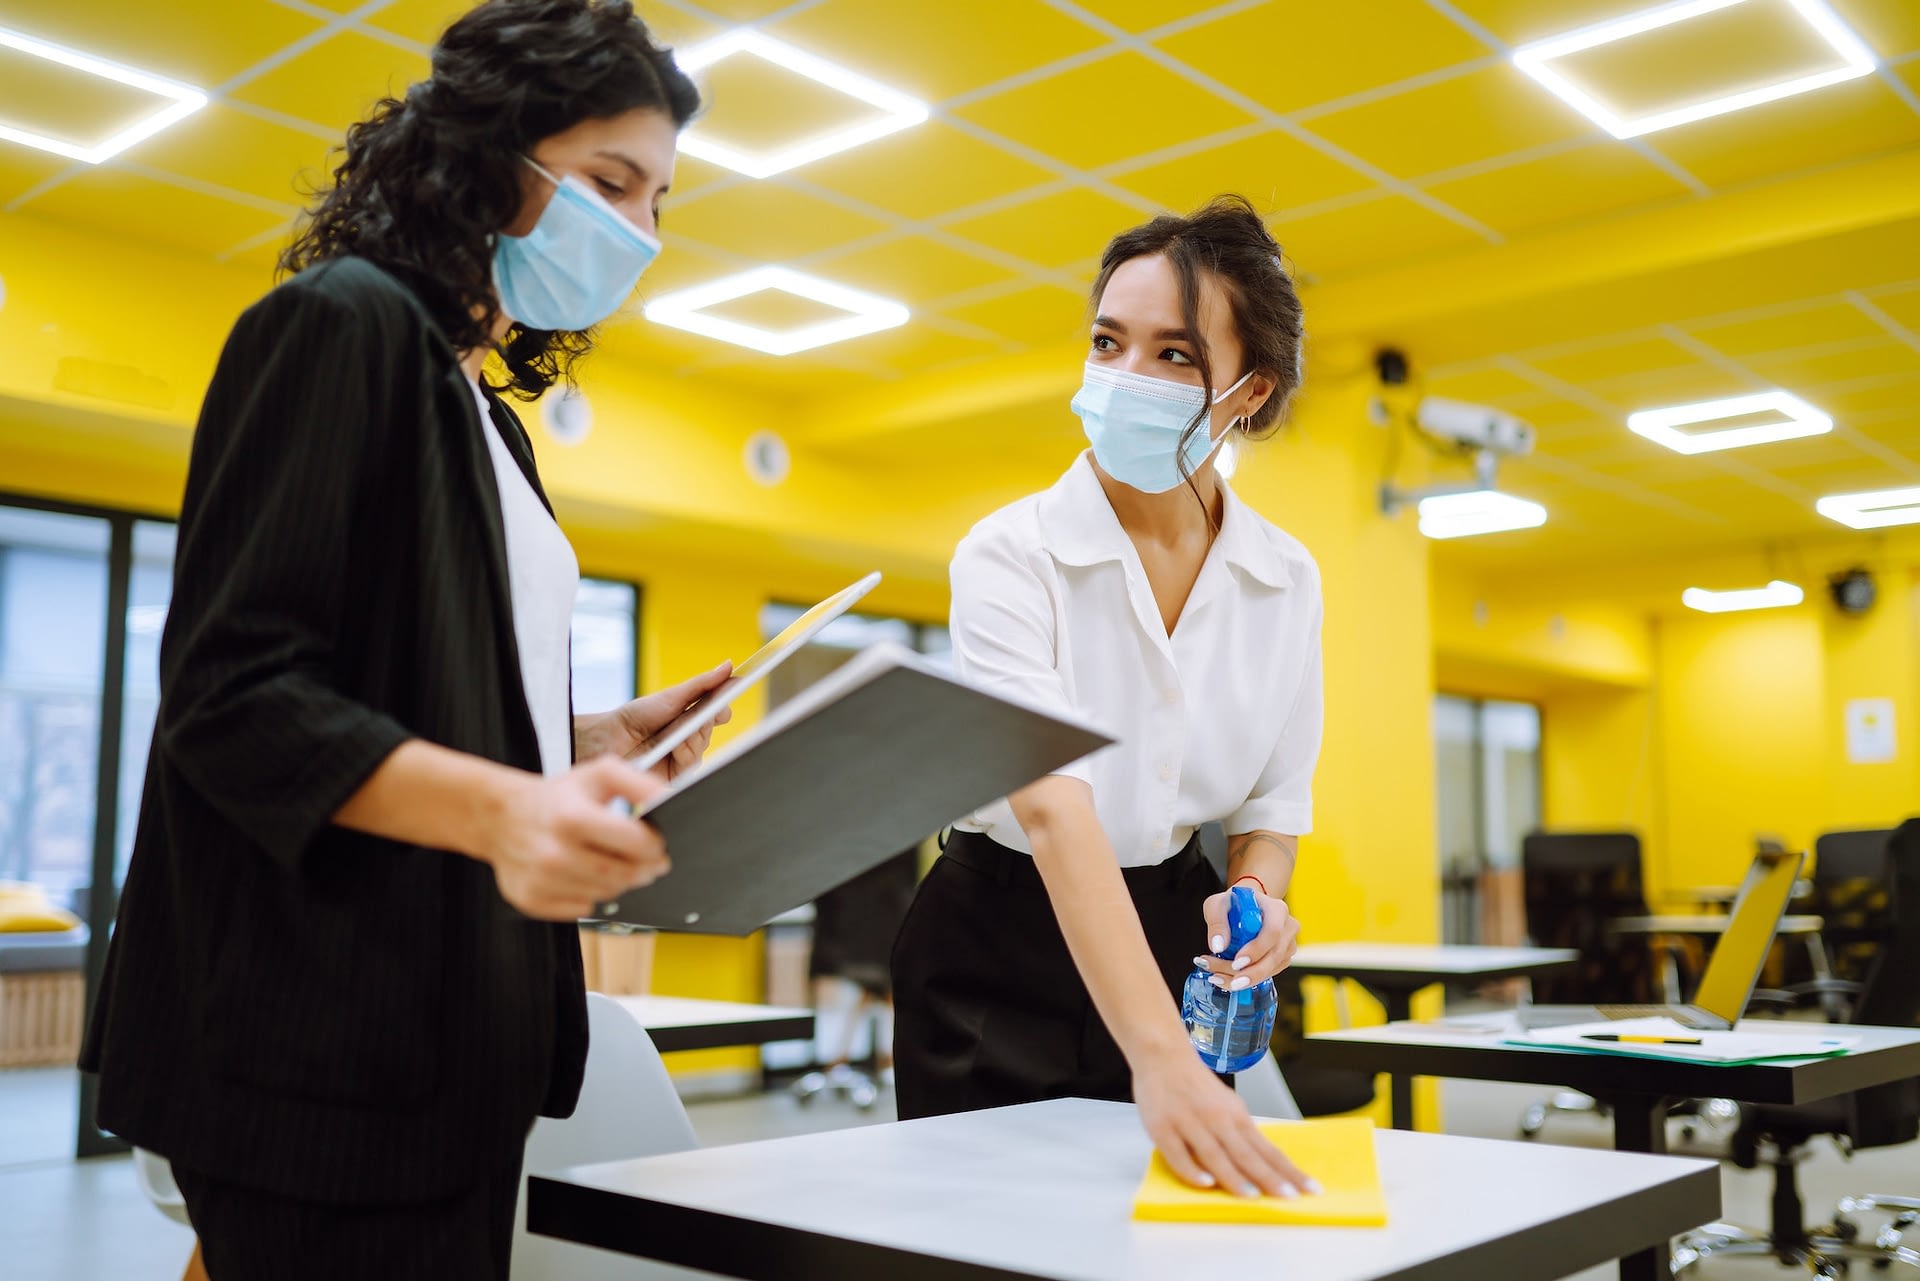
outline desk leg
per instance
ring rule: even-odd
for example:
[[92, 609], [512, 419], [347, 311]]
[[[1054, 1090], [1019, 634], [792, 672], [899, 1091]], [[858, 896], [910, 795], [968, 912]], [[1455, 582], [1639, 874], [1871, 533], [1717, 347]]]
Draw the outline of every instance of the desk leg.
[[[1614, 1116], [1614, 1146], [1617, 1151], [1663, 1154], [1667, 1151], [1666, 1136], [1667, 1101], [1661, 1097], [1627, 1096], [1607, 1099]], [[1651, 1248], [1623, 1257], [1618, 1264], [1621, 1281], [1671, 1281], [1671, 1250], [1669, 1242], [1663, 1241]]]
[[[1395, 1073], [1390, 1079], [1391, 1105], [1390, 1112], [1392, 1128], [1402, 1130], [1414, 1130], [1413, 1101], [1413, 1077]], [[1399, 989], [1389, 989], [1379, 993], [1389, 1023], [1411, 1019], [1411, 991]]]

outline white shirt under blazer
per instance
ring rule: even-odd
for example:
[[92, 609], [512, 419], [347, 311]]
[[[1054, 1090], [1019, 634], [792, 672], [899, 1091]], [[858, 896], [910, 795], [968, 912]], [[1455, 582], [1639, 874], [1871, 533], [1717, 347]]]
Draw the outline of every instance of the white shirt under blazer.
[[[1122, 866], [1154, 865], [1180, 851], [1204, 822], [1221, 821], [1231, 836], [1260, 829], [1301, 836], [1311, 828], [1311, 781], [1322, 738], [1321, 589], [1317, 565], [1300, 542], [1254, 512], [1223, 483], [1223, 521], [1171, 636], [1166, 630], [1142, 564], [1103, 491], [1089, 454], [1083, 454], [1052, 488], [1006, 507], [978, 524], [958, 547], [951, 566], [951, 635], [956, 670], [971, 683], [1034, 705], [1074, 713], [1117, 739], [1115, 745], [1055, 772], [1090, 783], [1098, 816]], [[1004, 799], [959, 824], [1024, 853], [1032, 847]]]

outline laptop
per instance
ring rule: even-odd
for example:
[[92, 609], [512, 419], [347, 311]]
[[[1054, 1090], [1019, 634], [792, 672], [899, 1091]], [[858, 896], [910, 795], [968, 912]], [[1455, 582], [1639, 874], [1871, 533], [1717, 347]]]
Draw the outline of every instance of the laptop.
[[1762, 847], [1744, 879], [1725, 931], [1715, 945], [1692, 1004], [1538, 1005], [1522, 1002], [1517, 1011], [1521, 1028], [1528, 1030], [1601, 1021], [1664, 1017], [1692, 1029], [1727, 1030], [1743, 1015], [1793, 892], [1805, 855]]

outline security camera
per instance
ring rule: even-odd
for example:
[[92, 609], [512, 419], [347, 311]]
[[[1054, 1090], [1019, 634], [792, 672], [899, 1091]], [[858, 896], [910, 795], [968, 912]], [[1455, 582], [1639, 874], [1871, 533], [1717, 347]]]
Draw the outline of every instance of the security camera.
[[1475, 451], [1485, 450], [1508, 456], [1525, 456], [1533, 451], [1535, 431], [1529, 424], [1496, 409], [1429, 395], [1419, 402], [1416, 416], [1420, 429], [1436, 437]]

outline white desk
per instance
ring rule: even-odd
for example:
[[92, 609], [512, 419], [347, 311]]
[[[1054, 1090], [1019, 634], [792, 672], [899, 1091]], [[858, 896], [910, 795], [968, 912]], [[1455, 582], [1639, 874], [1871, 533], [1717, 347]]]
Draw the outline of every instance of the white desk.
[[660, 1052], [757, 1045], [786, 1040], [812, 1039], [815, 1018], [813, 1010], [663, 996], [648, 995], [613, 998], [645, 1027]]
[[[1412, 993], [1438, 982], [1482, 982], [1515, 977], [1530, 977], [1574, 964], [1580, 955], [1574, 949], [1350, 942], [1300, 946], [1289, 966], [1295, 974], [1353, 978], [1382, 1000], [1389, 1023], [1410, 1019]], [[1397, 1072], [1391, 1076], [1391, 1120], [1396, 1129], [1412, 1129], [1412, 1076]]]
[[1059, 1101], [583, 1167], [529, 1180], [529, 1228], [538, 1233], [753, 1281], [898, 1281], [1210, 1281], [1244, 1272], [1321, 1281], [1485, 1281], [1549, 1281], [1695, 1227], [1719, 1213], [1719, 1174], [1710, 1162], [1387, 1131], [1374, 1134], [1390, 1213], [1384, 1228], [1210, 1226], [1133, 1222], [1129, 1212], [1151, 1147], [1131, 1105], [1081, 1100]]
[[[1738, 1027], [1780, 1035], [1858, 1036], [1861, 1042], [1844, 1056], [1729, 1065], [1592, 1053], [1546, 1046], [1510, 1045], [1501, 1038], [1518, 1028], [1512, 1013], [1431, 1023], [1401, 1023], [1315, 1034], [1303, 1040], [1302, 1058], [1323, 1067], [1565, 1086], [1597, 1096], [1613, 1107], [1616, 1150], [1657, 1153], [1665, 1151], [1665, 1105], [1671, 1098], [1718, 1097], [1753, 1103], [1802, 1104], [1920, 1075], [1920, 1030], [1771, 1020], [1744, 1020]], [[1628, 1281], [1668, 1281], [1668, 1243], [1623, 1258], [1620, 1275]]]

